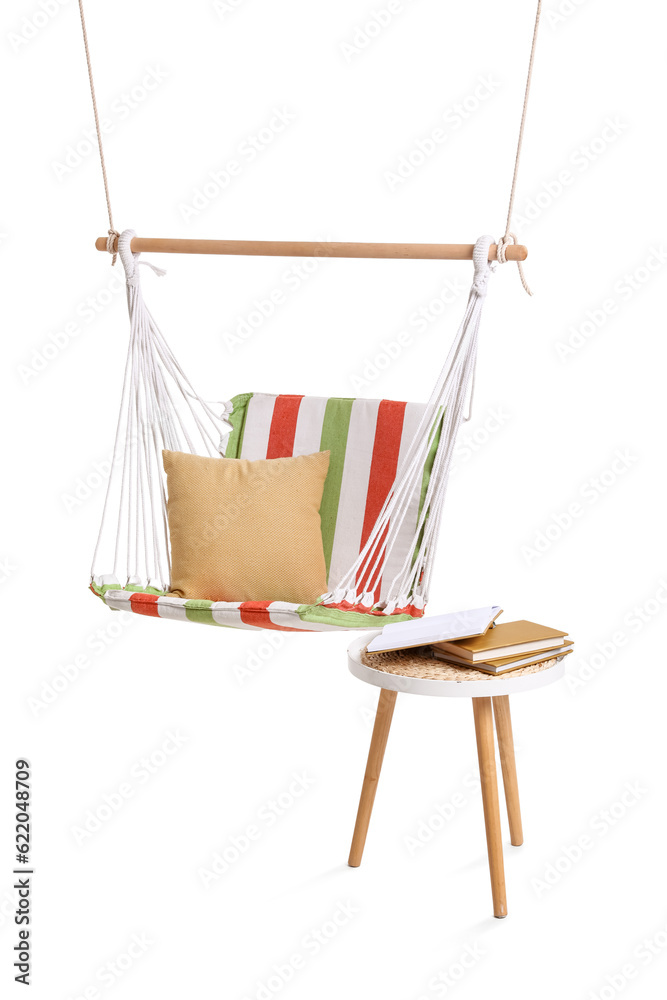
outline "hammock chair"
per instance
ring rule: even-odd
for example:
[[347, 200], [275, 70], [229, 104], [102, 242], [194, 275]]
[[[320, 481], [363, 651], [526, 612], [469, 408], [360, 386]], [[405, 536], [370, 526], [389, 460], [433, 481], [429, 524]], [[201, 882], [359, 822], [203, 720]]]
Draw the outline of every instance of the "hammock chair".
[[[109, 237], [98, 239], [96, 246], [119, 256], [126, 274], [130, 335], [112, 465], [91, 574], [90, 588], [111, 608], [148, 616], [237, 628], [309, 631], [372, 628], [424, 615], [453, 451], [461, 423], [470, 417], [480, 323], [489, 277], [497, 262], [516, 261], [527, 292], [520, 261], [528, 254], [509, 231], [540, 8], [537, 13], [505, 236], [497, 243], [483, 235], [474, 245], [272, 244], [189, 240], [140, 240], [131, 229], [119, 234], [113, 227], [100, 133], [98, 139], [109, 214]], [[220, 405], [202, 399], [175, 357], [143, 298], [140, 271], [143, 264], [160, 276], [166, 272], [139, 257], [142, 248], [155, 251], [373, 257], [472, 258], [474, 273], [464, 315], [427, 403], [243, 393]], [[170, 593], [170, 543], [162, 449], [205, 456], [249, 460], [290, 457], [328, 450], [331, 456], [320, 511], [328, 590], [309, 606], [281, 601], [218, 601], [181, 598]], [[99, 122], [82, 4], [79, 0], [95, 119]]]

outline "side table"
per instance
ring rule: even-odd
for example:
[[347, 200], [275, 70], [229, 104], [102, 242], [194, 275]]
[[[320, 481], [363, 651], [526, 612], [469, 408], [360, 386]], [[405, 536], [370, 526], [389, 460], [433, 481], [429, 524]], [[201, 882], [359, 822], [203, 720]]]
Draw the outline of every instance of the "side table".
[[507, 915], [506, 894], [495, 755], [494, 722], [497, 736], [512, 846], [521, 846], [523, 837], [509, 699], [511, 695], [545, 686], [562, 678], [564, 674], [564, 657], [557, 657], [540, 664], [527, 666], [498, 676], [467, 668], [454, 667], [432, 658], [425, 649], [402, 650], [389, 653], [368, 654], [365, 649], [372, 637], [365, 633], [348, 648], [348, 663], [351, 673], [359, 679], [381, 689], [356, 820], [348, 864], [357, 868], [361, 862], [397, 695], [403, 693], [448, 697], [468, 697], [472, 699], [491, 884], [494, 916], [501, 918]]

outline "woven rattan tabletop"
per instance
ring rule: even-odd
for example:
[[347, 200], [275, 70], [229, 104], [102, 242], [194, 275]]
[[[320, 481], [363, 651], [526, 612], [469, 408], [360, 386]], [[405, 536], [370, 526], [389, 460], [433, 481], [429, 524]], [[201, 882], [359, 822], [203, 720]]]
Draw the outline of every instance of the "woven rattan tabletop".
[[424, 647], [373, 654], [366, 651], [371, 638], [367, 634], [353, 643], [348, 650], [350, 671], [358, 678], [376, 686], [404, 692], [445, 696], [487, 697], [524, 691], [543, 686], [562, 678], [564, 671], [564, 657], [555, 657], [542, 663], [525, 666], [501, 675], [494, 675], [471, 668], [456, 667], [433, 658], [428, 647]]

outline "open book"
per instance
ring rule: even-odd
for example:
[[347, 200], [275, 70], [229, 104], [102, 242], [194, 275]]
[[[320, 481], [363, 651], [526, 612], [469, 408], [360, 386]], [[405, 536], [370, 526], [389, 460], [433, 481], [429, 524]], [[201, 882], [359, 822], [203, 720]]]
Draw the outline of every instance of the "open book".
[[366, 649], [370, 654], [427, 645], [439, 641], [446, 641], [484, 635], [503, 610], [498, 606], [488, 606], [480, 608], [386, 625], [381, 634], [374, 638]]

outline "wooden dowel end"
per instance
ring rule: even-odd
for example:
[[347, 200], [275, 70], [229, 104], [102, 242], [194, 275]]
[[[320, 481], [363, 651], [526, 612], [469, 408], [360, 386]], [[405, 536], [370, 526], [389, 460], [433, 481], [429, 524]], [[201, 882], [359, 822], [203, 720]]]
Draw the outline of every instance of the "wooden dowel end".
[[[131, 249], [136, 252], [272, 256], [362, 258], [393, 259], [471, 260], [474, 244], [423, 244], [377, 243], [303, 242], [253, 241], [221, 240], [148, 238], [134, 237], [131, 242]], [[527, 257], [527, 248], [522, 245], [511, 245], [506, 248], [506, 260], [511, 261], [524, 261]], [[99, 237], [95, 244], [97, 251], [107, 251], [107, 237]], [[489, 260], [497, 260], [497, 245], [492, 243], [489, 250]]]

